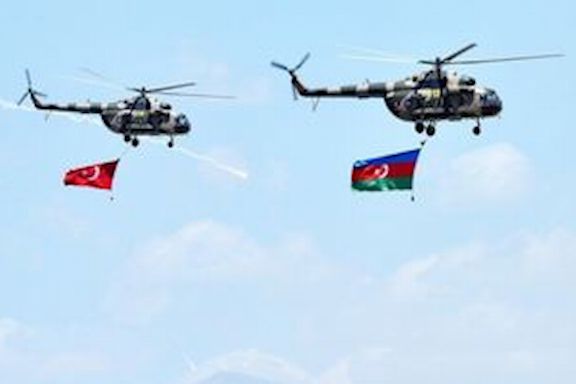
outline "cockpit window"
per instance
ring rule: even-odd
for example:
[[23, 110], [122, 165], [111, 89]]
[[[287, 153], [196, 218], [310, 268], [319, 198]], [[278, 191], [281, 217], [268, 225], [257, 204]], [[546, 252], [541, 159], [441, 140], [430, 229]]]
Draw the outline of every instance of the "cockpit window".
[[494, 90], [488, 89], [482, 98], [483, 101], [486, 105], [491, 106], [501, 105], [501, 102], [498, 96]]
[[176, 123], [181, 126], [189, 126], [189, 122], [187, 118], [184, 114], [179, 114], [176, 119]]
[[467, 76], [462, 76], [460, 79], [460, 84], [464, 85], [473, 86], [476, 84], [476, 80], [474, 78]]
[[496, 94], [493, 90], [489, 90], [486, 95], [486, 100], [489, 101], [496, 101], [498, 100], [498, 96]]

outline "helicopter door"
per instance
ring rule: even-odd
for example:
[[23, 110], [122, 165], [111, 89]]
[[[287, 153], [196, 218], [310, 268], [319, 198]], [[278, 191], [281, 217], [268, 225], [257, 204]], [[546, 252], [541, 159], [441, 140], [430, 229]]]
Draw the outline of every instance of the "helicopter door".
[[461, 101], [462, 99], [461, 105], [467, 107], [471, 106], [474, 100], [474, 92], [475, 91], [466, 89], [460, 91]]
[[165, 113], [162, 111], [157, 110], [150, 114], [149, 118], [149, 122], [156, 131], [158, 131], [162, 129], [162, 125], [168, 123], [170, 118], [169, 114]]

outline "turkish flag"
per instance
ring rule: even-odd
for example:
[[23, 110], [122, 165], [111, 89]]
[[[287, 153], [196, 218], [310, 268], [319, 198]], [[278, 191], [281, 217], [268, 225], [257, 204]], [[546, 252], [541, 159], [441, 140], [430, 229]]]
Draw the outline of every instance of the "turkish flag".
[[119, 159], [109, 162], [91, 165], [75, 169], [69, 170], [65, 175], [64, 180], [64, 184], [67, 185], [91, 187], [101, 189], [111, 190], [114, 176], [119, 160]]

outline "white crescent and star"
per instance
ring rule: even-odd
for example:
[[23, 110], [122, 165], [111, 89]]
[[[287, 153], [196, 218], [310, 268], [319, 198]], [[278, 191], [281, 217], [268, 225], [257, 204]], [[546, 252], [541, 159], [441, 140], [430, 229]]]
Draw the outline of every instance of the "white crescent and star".
[[82, 172], [82, 176], [87, 180], [90, 181], [94, 181], [98, 179], [100, 175], [101, 171], [100, 166], [94, 166], [92, 167], [87, 169]]

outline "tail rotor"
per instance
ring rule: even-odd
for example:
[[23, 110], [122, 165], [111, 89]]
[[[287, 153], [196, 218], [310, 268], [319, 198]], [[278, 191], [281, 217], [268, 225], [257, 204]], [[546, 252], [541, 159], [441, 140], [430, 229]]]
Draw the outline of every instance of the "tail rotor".
[[27, 69], [26, 68], [25, 72], [27, 83], [27, 89], [23, 96], [18, 100], [17, 105], [20, 105], [19, 106], [29, 97], [31, 98], [34, 104], [36, 104], [36, 97], [46, 97], [46, 94], [40, 92], [33, 89], [32, 84], [31, 76], [29, 70]]
[[283, 64], [273, 61], [271, 62], [271, 66], [277, 69], [287, 72], [291, 76], [292, 80], [292, 91], [294, 100], [297, 100], [298, 94], [296, 84], [298, 81], [296, 74], [297, 71], [301, 69], [304, 64], [308, 61], [311, 55], [308, 52], [295, 67], [291, 68]]

